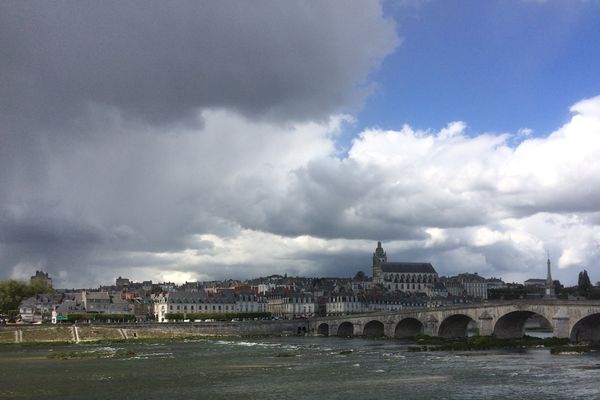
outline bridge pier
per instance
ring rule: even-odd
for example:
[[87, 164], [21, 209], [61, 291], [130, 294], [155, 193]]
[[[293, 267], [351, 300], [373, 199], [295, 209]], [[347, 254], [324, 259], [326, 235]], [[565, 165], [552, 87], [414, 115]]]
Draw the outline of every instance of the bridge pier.
[[484, 311], [479, 317], [479, 327], [478, 325], [479, 331], [479, 335], [484, 336], [491, 336], [493, 333], [494, 328], [493, 321], [493, 317], [486, 311]]
[[384, 324], [384, 331], [385, 337], [390, 338], [394, 338], [395, 336], [396, 321], [389, 321], [388, 322]]
[[337, 336], [338, 332], [338, 324], [334, 323], [330, 323], [329, 326], [329, 336]]
[[554, 337], [561, 338], [570, 338], [570, 319], [568, 313], [564, 308], [560, 308], [556, 314], [552, 318], [553, 326], [553, 333]]
[[437, 318], [433, 315], [430, 315], [427, 319], [424, 325], [424, 334], [430, 336], [438, 336], [439, 322]]

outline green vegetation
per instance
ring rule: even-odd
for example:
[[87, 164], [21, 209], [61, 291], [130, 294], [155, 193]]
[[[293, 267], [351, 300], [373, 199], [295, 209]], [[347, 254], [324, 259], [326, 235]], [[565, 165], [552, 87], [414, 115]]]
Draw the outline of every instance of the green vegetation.
[[86, 321], [92, 321], [105, 322], [109, 321], [114, 322], [130, 322], [135, 321], [135, 315], [131, 314], [115, 314], [93, 313], [75, 313], [66, 315], [69, 322]]
[[53, 327], [25, 327], [21, 329], [23, 334], [23, 342], [41, 342], [46, 341], [50, 342], [63, 341], [68, 341], [72, 340], [72, 335], [70, 327], [55, 326]]
[[15, 331], [11, 329], [12, 330], [0, 330], [0, 343], [14, 343], [15, 341]]
[[112, 340], [116, 340], [123, 339], [118, 329], [107, 327], [85, 326], [79, 326], [79, 336], [82, 341]]
[[219, 321], [229, 321], [233, 319], [243, 319], [266, 318], [270, 318], [272, 313], [266, 312], [254, 312], [252, 313], [169, 313], [165, 314], [165, 318], [171, 321], [198, 320], [205, 320], [209, 319]]
[[62, 352], [52, 353], [47, 356], [48, 359], [73, 360], [74, 359], [118, 359], [134, 357], [136, 353], [132, 351], [121, 350], [114, 352], [72, 352]]
[[578, 291], [581, 296], [583, 296], [588, 297], [591, 293], [592, 289], [592, 285], [590, 279], [586, 270], [584, 269], [583, 271], [579, 273], [578, 280]]
[[528, 336], [514, 339], [500, 339], [493, 336], [476, 336], [460, 338], [451, 338], [433, 337], [420, 334], [417, 338], [417, 345], [410, 346], [408, 350], [413, 352], [428, 351], [473, 351], [499, 349], [520, 349], [534, 347], [546, 347], [565, 346], [569, 344], [569, 338], [536, 338]]
[[[490, 289], [488, 297], [489, 300], [510, 300], [523, 299], [527, 298], [528, 294], [534, 293], [533, 289], [527, 289], [522, 285], [517, 286], [519, 287], [501, 288]], [[542, 289], [536, 289], [537, 293], [541, 295], [543, 291]]]
[[19, 304], [25, 299], [38, 294], [47, 293], [53, 293], [54, 291], [51, 286], [49, 286], [42, 281], [36, 280], [30, 284], [15, 280], [7, 280], [3, 281], [0, 281], [0, 314], [4, 314], [8, 316], [10, 320], [14, 320], [18, 313]]

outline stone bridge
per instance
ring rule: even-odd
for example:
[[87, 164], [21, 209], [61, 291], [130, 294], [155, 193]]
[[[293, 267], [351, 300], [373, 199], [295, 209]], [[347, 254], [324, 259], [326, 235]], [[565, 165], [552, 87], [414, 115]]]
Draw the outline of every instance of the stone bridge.
[[600, 342], [600, 301], [539, 300], [535, 301], [514, 301], [492, 302], [438, 308], [416, 309], [388, 312], [378, 312], [366, 314], [354, 314], [342, 316], [319, 317], [309, 320], [308, 334], [345, 337], [354, 336], [400, 338], [413, 337], [421, 333], [432, 336], [451, 337], [464, 337], [472, 330], [483, 336], [494, 335], [499, 338], [521, 338], [525, 332], [525, 322], [534, 316], [544, 325], [552, 330], [555, 337], [568, 338], [575, 342], [586, 341]]

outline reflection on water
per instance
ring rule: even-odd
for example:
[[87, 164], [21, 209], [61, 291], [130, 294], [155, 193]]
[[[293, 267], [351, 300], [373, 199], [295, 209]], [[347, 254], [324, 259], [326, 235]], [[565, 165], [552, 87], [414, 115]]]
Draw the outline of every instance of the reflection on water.
[[[0, 349], [0, 398], [93, 399], [119, 398], [132, 399], [196, 398], [201, 399], [230, 399], [235, 395], [248, 399], [316, 398], [325, 399], [520, 399], [600, 399], [600, 389], [598, 385], [600, 357], [594, 354], [579, 356], [551, 356], [547, 350], [537, 349], [522, 353], [504, 351], [461, 353], [408, 353], [405, 348], [411, 343], [404, 341], [327, 338], [274, 338], [270, 339], [219, 340], [203, 339], [181, 342], [132, 343], [107, 346], [89, 345], [73, 345], [54, 348], [6, 346]], [[130, 350], [136, 354], [126, 359], [49, 360], [45, 357], [52, 351], [117, 351]]]

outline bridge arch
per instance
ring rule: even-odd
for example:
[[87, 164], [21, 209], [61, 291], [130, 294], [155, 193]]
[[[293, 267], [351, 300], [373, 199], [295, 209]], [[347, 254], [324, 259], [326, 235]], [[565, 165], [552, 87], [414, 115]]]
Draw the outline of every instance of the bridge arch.
[[345, 321], [338, 326], [337, 335], [337, 336], [342, 337], [352, 337], [354, 334], [354, 326], [351, 322]]
[[538, 319], [543, 326], [551, 328], [552, 326], [546, 317], [538, 313], [531, 311], [525, 311], [521, 310], [519, 311], [514, 311], [506, 313], [499, 318], [495, 324], [493, 332], [496, 337], [504, 339], [513, 338], [519, 338], [525, 335], [526, 322], [534, 317]]
[[475, 320], [467, 315], [463, 314], [453, 314], [444, 319], [440, 325], [438, 331], [438, 336], [448, 338], [460, 337], [464, 337], [468, 336], [468, 331], [469, 327], [475, 324]]
[[321, 323], [320, 325], [319, 323], [317, 330], [317, 334], [323, 336], [329, 336], [329, 324], [325, 323]]
[[596, 313], [584, 317], [575, 323], [571, 331], [570, 336], [570, 340], [574, 342], [600, 342], [600, 313]]
[[366, 337], [374, 338], [379, 337], [384, 337], [385, 333], [385, 328], [383, 323], [377, 320], [373, 320], [364, 325], [363, 334]]
[[408, 317], [403, 319], [396, 325], [394, 335], [395, 338], [405, 338], [414, 337], [423, 332], [424, 328], [424, 324], [422, 322], [415, 318]]

